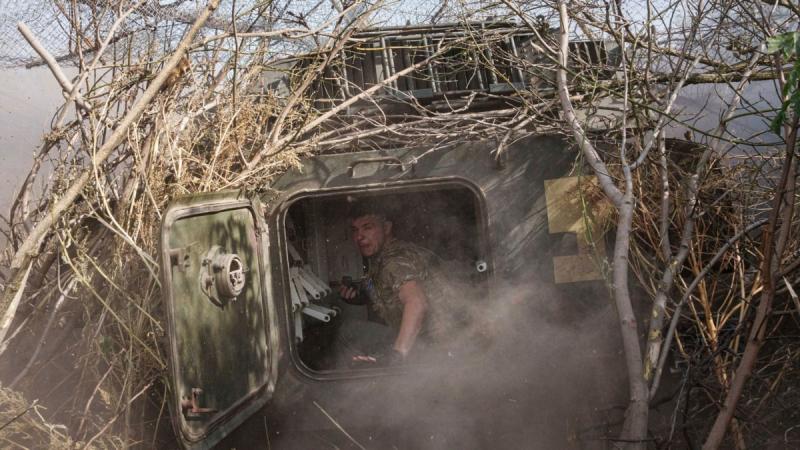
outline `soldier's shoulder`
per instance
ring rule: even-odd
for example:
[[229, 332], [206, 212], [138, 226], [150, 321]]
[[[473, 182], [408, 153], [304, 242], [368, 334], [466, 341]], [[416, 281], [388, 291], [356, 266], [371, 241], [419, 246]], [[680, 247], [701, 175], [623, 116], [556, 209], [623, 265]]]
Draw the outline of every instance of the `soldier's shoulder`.
[[428, 258], [429, 251], [413, 243], [396, 239], [390, 243], [385, 250], [384, 259], [388, 261], [399, 259], [408, 259], [416, 261]]

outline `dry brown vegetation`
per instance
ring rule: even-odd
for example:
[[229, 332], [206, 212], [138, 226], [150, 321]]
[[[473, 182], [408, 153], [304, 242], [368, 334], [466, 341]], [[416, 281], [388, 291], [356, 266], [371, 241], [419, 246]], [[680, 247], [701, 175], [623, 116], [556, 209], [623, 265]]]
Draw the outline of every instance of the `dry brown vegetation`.
[[[154, 446], [171, 433], [166, 424], [164, 331], [158, 252], [161, 213], [175, 196], [238, 188], [256, 195], [269, 190], [269, 181], [311, 154], [414, 144], [436, 147], [461, 141], [493, 140], [499, 161], [507, 144], [529, 133], [558, 133], [594, 144], [596, 161], [586, 146], [579, 165], [609, 176], [603, 190], [613, 201], [618, 229], [630, 230], [629, 248], [616, 247], [626, 259], [608, 277], [619, 296], [621, 267], [630, 267], [654, 312], [639, 319], [640, 332], [632, 334], [640, 347], [628, 350], [644, 424], [626, 426], [623, 444], [683, 447], [704, 440], [719, 411], [736, 410], [727, 443], [741, 448], [775, 444], [798, 445], [797, 340], [800, 306], [793, 288], [800, 263], [794, 214], [794, 110], [780, 135], [742, 135], [730, 126], [747, 115], [770, 121], [777, 103], [741, 98], [757, 79], [774, 79], [779, 93], [791, 65], [762, 47], [767, 38], [793, 28], [799, 12], [792, 4], [740, 4], [736, 2], [637, 3], [593, 2], [569, 4], [572, 36], [603, 38], [627, 50], [607, 68], [573, 55], [565, 71], [569, 96], [557, 97], [560, 42], [550, 26], [559, 24], [558, 4], [547, 2], [446, 2], [418, 20], [461, 22], [462, 34], [430, 46], [417, 64], [371, 87], [355, 85], [339, 75], [350, 53], [365, 41], [358, 32], [379, 24], [397, 5], [338, 2], [304, 3], [211, 1], [167, 15], [147, 1], [55, 2], [68, 24], [69, 62], [48, 62], [56, 74], [65, 63], [78, 67], [78, 78], [61, 82], [68, 99], [58, 113], [6, 218], [0, 351], [4, 360], [0, 406], [1, 445], [38, 448]], [[485, 62], [464, 54], [483, 55], [507, 37], [508, 27], [486, 32], [473, 24], [492, 15], [492, 21], [510, 20], [534, 36], [529, 50], [536, 57], [497, 53], [497, 60], [519, 68], [529, 84], [510, 95], [466, 92], [433, 102], [385, 100], [404, 76], [425, 79], [429, 62], [441, 73], [470, 71]], [[717, 83], [722, 107], [712, 128], [674, 105], [675, 100], [690, 83]], [[602, 139], [562, 114], [567, 103], [605, 123]], [[647, 432], [647, 409], [667, 404], [668, 426]], [[730, 403], [737, 369], [748, 356], [754, 359], [748, 373], [739, 373], [738, 408]], [[284, 73], [286, 89], [265, 89], [264, 73]], [[668, 132], [689, 131], [689, 145], [665, 139]], [[672, 372], [668, 386], [659, 386], [663, 371]], [[508, 73], [495, 67], [499, 80]]]

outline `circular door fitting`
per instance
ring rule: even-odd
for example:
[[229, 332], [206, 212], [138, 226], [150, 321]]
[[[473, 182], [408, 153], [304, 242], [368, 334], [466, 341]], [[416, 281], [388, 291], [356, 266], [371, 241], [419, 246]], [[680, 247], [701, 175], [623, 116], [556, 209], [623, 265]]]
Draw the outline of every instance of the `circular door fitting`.
[[200, 272], [200, 286], [202, 291], [216, 306], [224, 307], [229, 301], [235, 301], [244, 289], [247, 271], [240, 257], [233, 253], [227, 253], [221, 246], [213, 246], [207, 253], [203, 260]]

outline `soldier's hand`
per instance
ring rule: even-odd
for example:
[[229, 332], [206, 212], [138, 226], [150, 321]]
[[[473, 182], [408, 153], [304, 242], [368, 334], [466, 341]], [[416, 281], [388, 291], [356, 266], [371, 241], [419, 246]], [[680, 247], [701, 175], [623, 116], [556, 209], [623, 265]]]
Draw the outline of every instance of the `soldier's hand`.
[[339, 293], [342, 298], [346, 300], [350, 300], [355, 299], [358, 294], [358, 290], [354, 287], [345, 285], [341, 285], [339, 288]]
[[349, 304], [358, 305], [362, 305], [366, 304], [367, 298], [361, 290], [361, 284], [353, 281], [351, 277], [345, 276], [342, 280], [338, 290], [340, 296], [342, 300]]

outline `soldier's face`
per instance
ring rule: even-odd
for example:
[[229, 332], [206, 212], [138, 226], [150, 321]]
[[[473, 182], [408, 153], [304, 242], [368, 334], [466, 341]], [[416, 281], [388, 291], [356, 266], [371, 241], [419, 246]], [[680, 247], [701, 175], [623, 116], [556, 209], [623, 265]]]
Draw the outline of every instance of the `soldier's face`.
[[369, 257], [379, 253], [384, 244], [391, 234], [391, 222], [383, 220], [377, 216], [373, 215], [367, 215], [354, 219], [351, 224], [352, 237], [362, 256]]

